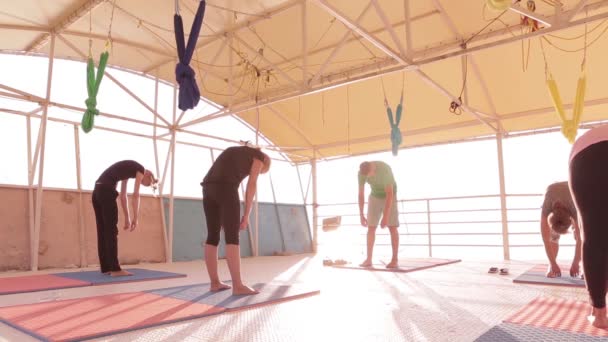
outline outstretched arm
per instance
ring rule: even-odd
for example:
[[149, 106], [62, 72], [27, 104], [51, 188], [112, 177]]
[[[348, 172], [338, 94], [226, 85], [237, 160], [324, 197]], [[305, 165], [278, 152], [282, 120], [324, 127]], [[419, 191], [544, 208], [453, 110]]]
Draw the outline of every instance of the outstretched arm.
[[358, 200], [360, 217], [361, 225], [365, 227], [367, 227], [367, 220], [364, 214], [364, 192], [365, 194], [364, 187], [364, 183], [362, 186], [360, 183], [358, 193]]
[[392, 205], [396, 205], [392, 202], [394, 202], [394, 192], [393, 185], [389, 185], [385, 187], [386, 198], [385, 196], [385, 204], [383, 213], [383, 217], [381, 223], [381, 227], [383, 228], [387, 226], [390, 212]]
[[144, 175], [140, 172], [136, 173], [134, 188], [134, 192], [132, 197], [133, 215], [131, 226], [131, 232], [137, 227], [139, 217], [140, 199], [140, 186]]
[[542, 214], [541, 215], [540, 223], [541, 227], [541, 232], [542, 238], [547, 256], [550, 264], [550, 268], [547, 274], [548, 277], [557, 277], [561, 276], [561, 271], [558, 266], [556, 260], [559, 248], [559, 244], [551, 241], [551, 237], [550, 228], [548, 222], [548, 217]]
[[128, 179], [121, 181], [120, 203], [123, 211], [124, 220], [124, 224], [123, 229], [127, 230], [131, 226], [131, 222], [128, 203], [128, 198], [127, 191]]

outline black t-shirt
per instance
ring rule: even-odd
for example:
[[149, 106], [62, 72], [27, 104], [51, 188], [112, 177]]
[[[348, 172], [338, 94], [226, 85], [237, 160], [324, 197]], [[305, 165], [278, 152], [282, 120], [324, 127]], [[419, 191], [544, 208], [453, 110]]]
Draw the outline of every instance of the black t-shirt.
[[249, 174], [254, 158], [264, 162], [264, 154], [258, 149], [245, 146], [234, 146], [226, 149], [219, 155], [200, 185], [217, 183], [238, 186]]
[[95, 183], [99, 183], [116, 187], [118, 182], [129, 178], [135, 178], [137, 171], [144, 173], [145, 169], [142, 165], [135, 161], [131, 160], [124, 160], [116, 163], [112, 165], [103, 172]]

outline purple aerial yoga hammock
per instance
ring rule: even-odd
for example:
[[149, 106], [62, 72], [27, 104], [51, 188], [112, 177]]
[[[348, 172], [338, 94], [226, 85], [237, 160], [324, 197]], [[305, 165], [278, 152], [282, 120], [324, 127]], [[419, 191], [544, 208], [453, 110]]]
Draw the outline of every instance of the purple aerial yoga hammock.
[[195, 79], [195, 72], [189, 65], [196, 47], [197, 41], [203, 21], [204, 14], [206, 6], [206, 1], [201, 0], [192, 25], [187, 47], [185, 46], [185, 42], [182, 18], [177, 12], [174, 16], [174, 25], [177, 50], [179, 58], [179, 62], [176, 66], [176, 80], [179, 85], [179, 96], [178, 107], [183, 111], [194, 108], [198, 103], [200, 99], [200, 92]]

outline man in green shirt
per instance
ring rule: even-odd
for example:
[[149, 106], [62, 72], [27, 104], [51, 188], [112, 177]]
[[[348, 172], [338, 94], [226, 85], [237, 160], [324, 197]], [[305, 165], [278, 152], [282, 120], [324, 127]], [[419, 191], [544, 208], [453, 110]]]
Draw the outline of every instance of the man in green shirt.
[[[379, 161], [361, 162], [358, 177], [358, 182], [359, 186], [358, 199], [361, 223], [363, 227], [368, 227], [367, 240], [367, 259], [359, 266], [368, 267], [372, 265], [372, 259], [376, 228], [380, 222], [381, 228], [389, 228], [391, 238], [392, 256], [391, 262], [385, 266], [388, 268], [398, 268], [398, 258], [399, 236], [397, 229], [399, 225], [398, 211], [396, 199], [396, 183], [390, 166], [383, 162]], [[368, 205], [367, 218], [363, 213], [364, 205], [365, 183], [370, 184], [371, 190], [368, 200]]]

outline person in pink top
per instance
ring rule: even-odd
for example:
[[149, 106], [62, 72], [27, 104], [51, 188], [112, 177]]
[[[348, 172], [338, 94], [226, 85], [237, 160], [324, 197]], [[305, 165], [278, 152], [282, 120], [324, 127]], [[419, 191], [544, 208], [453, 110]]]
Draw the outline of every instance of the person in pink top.
[[578, 213], [579, 225], [582, 230], [582, 256], [586, 285], [589, 295], [592, 308], [589, 319], [593, 326], [604, 329], [608, 329], [608, 318], [606, 312], [606, 289], [608, 278], [608, 211], [606, 207], [606, 193], [608, 193], [608, 143], [608, 125], [603, 125], [590, 130], [576, 140], [571, 151], [569, 163], [570, 190]]

